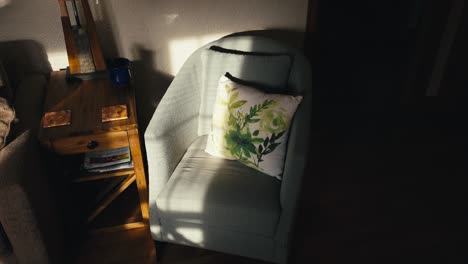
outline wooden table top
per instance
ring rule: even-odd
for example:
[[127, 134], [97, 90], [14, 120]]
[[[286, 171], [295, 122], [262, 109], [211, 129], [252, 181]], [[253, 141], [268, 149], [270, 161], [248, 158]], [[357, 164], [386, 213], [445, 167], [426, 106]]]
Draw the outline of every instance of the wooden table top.
[[[51, 139], [102, 133], [112, 131], [116, 131], [127, 130], [131, 128], [137, 128], [137, 123], [134, 91], [131, 86], [125, 87], [113, 87], [109, 79], [88, 80], [66, 81], [66, 71], [57, 71], [51, 73], [50, 80], [47, 89], [47, 94], [45, 99], [43, 113], [52, 111], [71, 110], [71, 124], [64, 126], [48, 128], [43, 128], [41, 123], [41, 127], [39, 131], [39, 140], [44, 141]], [[122, 104], [127, 105], [128, 119], [109, 122], [101, 122], [101, 109], [105, 106], [119, 105]]]

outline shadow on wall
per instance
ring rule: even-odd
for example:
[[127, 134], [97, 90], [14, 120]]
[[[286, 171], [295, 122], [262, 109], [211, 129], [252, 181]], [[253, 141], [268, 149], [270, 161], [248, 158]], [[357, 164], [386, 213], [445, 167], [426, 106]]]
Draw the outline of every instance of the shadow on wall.
[[[136, 89], [137, 114], [140, 130], [143, 135], [158, 104], [174, 77], [161, 71], [159, 71], [155, 61], [156, 55], [155, 51], [147, 48], [141, 42], [146, 42], [142, 39], [135, 39], [137, 44], [133, 44], [131, 51], [131, 71]], [[98, 5], [92, 5], [94, 13], [93, 14], [98, 32], [100, 41], [103, 51], [105, 57], [112, 58], [123, 56], [127, 56], [123, 46], [121, 33], [121, 29], [117, 20], [113, 4], [103, 1]]]
[[135, 54], [135, 58], [140, 58], [132, 62], [132, 71], [134, 82], [136, 89], [137, 111], [139, 126], [141, 128], [141, 132], [143, 135], [149, 123], [158, 104], [172, 81], [174, 77], [163, 72], [157, 70], [157, 67], [154, 61], [155, 55], [154, 51], [146, 49], [140, 45], [136, 45], [134, 49]]
[[4, 65], [10, 80], [12, 86], [16, 87], [19, 83], [25, 74], [33, 73], [48, 74], [52, 69], [48, 59], [48, 57], [44, 47], [39, 42], [32, 40], [17, 40], [15, 41], [0, 42], [0, 59]]
[[[94, 9], [94, 13], [93, 15], [95, 23], [96, 29], [99, 33], [99, 37], [103, 52], [105, 57], [111, 58], [112, 57], [118, 57], [120, 51], [117, 45], [116, 36], [117, 32], [114, 30], [112, 30], [112, 24], [115, 24], [115, 17], [110, 15], [108, 9], [109, 9], [107, 1], [103, 1], [98, 5], [93, 5]], [[102, 45], [105, 44], [105, 47]]]

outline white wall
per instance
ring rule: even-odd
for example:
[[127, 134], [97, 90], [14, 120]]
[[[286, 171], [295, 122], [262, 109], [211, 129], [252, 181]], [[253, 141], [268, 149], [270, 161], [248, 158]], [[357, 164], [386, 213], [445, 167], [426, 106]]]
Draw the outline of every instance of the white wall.
[[[234, 1], [228, 0], [90, 0], [104, 52], [108, 56], [120, 55], [133, 59], [141, 59], [141, 51], [146, 50], [153, 56], [152, 60], [154, 69], [173, 76], [191, 52], [205, 43], [234, 32], [263, 29], [272, 29], [291, 30], [304, 32], [306, 22], [307, 0], [240, 0]], [[11, 0], [7, 6], [0, 8], [0, 41], [23, 39], [36, 40], [44, 46], [53, 69], [59, 69], [67, 66], [66, 52], [61, 25], [57, 0]], [[291, 45], [301, 46], [303, 36], [299, 35], [295, 39], [289, 39]]]
[[57, 0], [11, 0], [4, 3], [10, 2], [5, 6], [0, 9], [0, 41], [13, 40], [33, 40], [38, 42], [43, 45], [48, 56], [50, 62], [54, 69], [64, 68], [68, 65], [62, 28], [60, 19], [59, 8]]

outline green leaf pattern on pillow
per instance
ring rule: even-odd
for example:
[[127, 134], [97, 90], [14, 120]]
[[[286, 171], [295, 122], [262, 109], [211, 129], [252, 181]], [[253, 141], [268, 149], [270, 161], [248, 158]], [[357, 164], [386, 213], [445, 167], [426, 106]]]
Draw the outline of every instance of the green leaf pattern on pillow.
[[244, 164], [281, 180], [283, 172], [290, 126], [296, 109], [302, 100], [302, 96], [295, 96], [269, 93], [244, 85], [233, 82], [223, 75], [219, 80], [212, 118], [212, 124], [205, 151], [211, 155], [233, 160], [237, 160]]
[[[224, 137], [226, 144], [224, 149], [241, 162], [249, 166], [262, 170], [260, 164], [265, 156], [271, 153], [282, 143], [281, 139], [289, 127], [289, 120], [286, 109], [280, 106], [278, 102], [274, 100], [265, 100], [261, 103], [252, 105], [247, 112], [241, 111], [241, 106], [247, 103], [247, 100], [236, 100], [239, 95], [236, 88], [225, 85], [225, 89], [229, 99], [228, 103], [227, 101], [218, 102], [227, 106], [228, 110], [227, 124], [224, 126], [225, 133]], [[251, 131], [250, 126], [258, 122], [258, 129]]]

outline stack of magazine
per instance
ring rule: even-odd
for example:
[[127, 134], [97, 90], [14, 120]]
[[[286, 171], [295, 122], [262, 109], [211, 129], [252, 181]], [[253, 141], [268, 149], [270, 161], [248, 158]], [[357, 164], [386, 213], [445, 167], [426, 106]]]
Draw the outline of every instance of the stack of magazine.
[[105, 172], [124, 169], [133, 168], [133, 161], [132, 161], [129, 147], [120, 148], [100, 151], [93, 152], [89, 152], [85, 154], [83, 165], [83, 169], [88, 172], [93, 172], [97, 173], [101, 172]]

